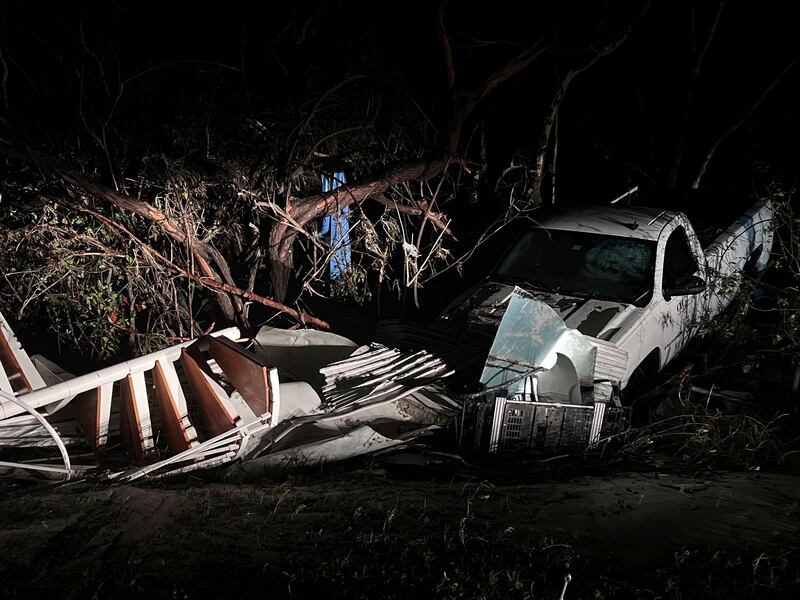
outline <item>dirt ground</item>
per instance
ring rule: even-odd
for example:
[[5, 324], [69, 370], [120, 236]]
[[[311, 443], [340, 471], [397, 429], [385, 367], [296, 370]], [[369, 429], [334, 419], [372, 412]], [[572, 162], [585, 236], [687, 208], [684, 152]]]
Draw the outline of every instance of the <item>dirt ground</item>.
[[302, 597], [395, 598], [558, 598], [570, 574], [565, 598], [798, 597], [797, 549], [800, 538], [800, 477], [756, 472], [722, 472], [700, 477], [659, 473], [612, 473], [562, 469], [526, 474], [524, 467], [499, 477], [437, 476], [369, 466], [302, 473], [284, 479], [233, 484], [195, 480], [158, 486], [108, 486], [80, 484], [40, 487], [6, 485], [0, 489], [0, 598], [101, 598]]

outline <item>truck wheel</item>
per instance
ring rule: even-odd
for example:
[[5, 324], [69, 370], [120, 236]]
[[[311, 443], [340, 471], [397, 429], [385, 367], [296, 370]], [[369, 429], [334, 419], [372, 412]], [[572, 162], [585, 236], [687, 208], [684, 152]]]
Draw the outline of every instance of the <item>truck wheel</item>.
[[632, 374], [625, 391], [627, 391], [625, 404], [629, 406], [631, 410], [631, 425], [636, 426], [644, 425], [648, 422], [650, 413], [653, 408], [654, 399], [648, 398], [641, 398], [641, 396], [647, 392], [652, 380], [644, 366], [640, 365]]
[[657, 399], [652, 398], [640, 399], [640, 397], [649, 391], [652, 386], [657, 372], [658, 356], [651, 353], [633, 372], [626, 387], [621, 394], [622, 404], [631, 408], [631, 424], [636, 425], [641, 425], [646, 423]]
[[640, 364], [632, 373], [627, 385], [621, 393], [621, 399], [624, 406], [631, 406], [638, 397], [647, 391], [648, 385], [650, 381], [649, 373], [644, 364]]

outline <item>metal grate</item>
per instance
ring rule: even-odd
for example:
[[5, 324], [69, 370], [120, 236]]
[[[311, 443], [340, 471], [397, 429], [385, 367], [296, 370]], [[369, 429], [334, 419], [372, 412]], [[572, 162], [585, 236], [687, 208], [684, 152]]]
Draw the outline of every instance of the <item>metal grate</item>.
[[[475, 441], [473, 446], [487, 448], [491, 453], [501, 449], [512, 450], [529, 450], [551, 452], [582, 450], [592, 445], [592, 441], [611, 434], [627, 426], [627, 410], [603, 405], [577, 405], [539, 402], [498, 397], [494, 402], [483, 400], [478, 403], [464, 403], [465, 411], [462, 415], [462, 432], [460, 439], [462, 446], [470, 437]], [[474, 434], [464, 436], [463, 432], [474, 430]]]
[[517, 408], [508, 408], [505, 416], [503, 434], [504, 440], [519, 440], [523, 434], [524, 410]]

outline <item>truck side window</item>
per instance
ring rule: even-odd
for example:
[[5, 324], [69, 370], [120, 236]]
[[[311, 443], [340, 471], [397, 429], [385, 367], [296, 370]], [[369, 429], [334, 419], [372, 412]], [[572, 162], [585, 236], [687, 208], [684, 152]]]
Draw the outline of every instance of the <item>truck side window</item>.
[[673, 287], [680, 278], [692, 275], [697, 271], [698, 267], [696, 259], [692, 251], [685, 231], [683, 227], [678, 227], [673, 232], [667, 241], [665, 252], [662, 287], [665, 288]]

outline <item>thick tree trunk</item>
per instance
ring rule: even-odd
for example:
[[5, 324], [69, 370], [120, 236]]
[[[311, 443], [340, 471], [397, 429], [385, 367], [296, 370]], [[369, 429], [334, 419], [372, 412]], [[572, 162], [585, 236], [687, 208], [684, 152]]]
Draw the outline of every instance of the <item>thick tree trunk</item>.
[[692, 6], [691, 33], [691, 40], [694, 59], [690, 73], [683, 105], [683, 111], [678, 123], [672, 151], [671, 165], [666, 182], [668, 187], [675, 188], [678, 184], [688, 134], [689, 121], [696, 84], [702, 68], [705, 57], [713, 40], [719, 24], [723, 9], [724, 3], [720, 2], [714, 19], [706, 36], [701, 48], [697, 49], [696, 38], [696, 6]]
[[282, 303], [286, 300], [294, 266], [293, 259], [293, 247], [297, 232], [288, 228], [284, 222], [275, 222], [270, 233], [268, 255], [270, 263], [270, 270], [272, 286], [272, 296]]
[[545, 172], [546, 159], [550, 144], [553, 128], [557, 118], [560, 107], [570, 83], [580, 71], [570, 70], [560, 81], [548, 111], [544, 119], [533, 170], [533, 180], [530, 193], [534, 206], [543, 203], [541, 191]]

